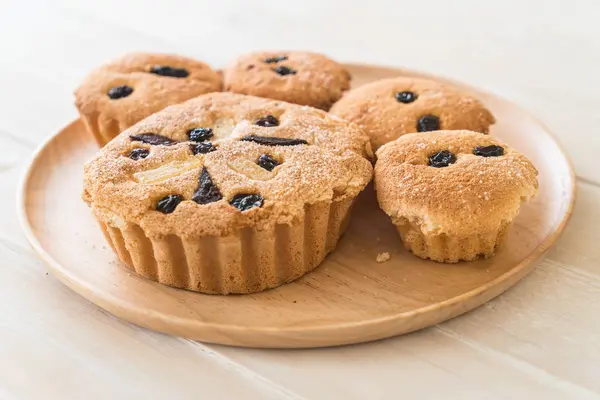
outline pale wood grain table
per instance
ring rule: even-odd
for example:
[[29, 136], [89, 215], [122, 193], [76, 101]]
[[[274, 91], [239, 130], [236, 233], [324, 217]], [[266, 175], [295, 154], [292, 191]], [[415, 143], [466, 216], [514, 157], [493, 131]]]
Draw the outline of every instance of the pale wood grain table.
[[[176, 1], [162, 2], [105, 0], [101, 2], [1, 0], [0, 7], [0, 399], [152, 399], [233, 398], [382, 399], [386, 398], [445, 399], [600, 399], [600, 111], [600, 4], [595, 0], [553, 1], [425, 1], [371, 0], [356, 6], [347, 1], [312, 0], [308, 1]], [[556, 135], [571, 156], [578, 176], [578, 197], [573, 216], [561, 239], [528, 278], [495, 300], [467, 315], [407, 336], [367, 344], [338, 348], [295, 351], [250, 350], [202, 344], [154, 333], [117, 320], [70, 291], [51, 276], [26, 243], [18, 223], [14, 195], [30, 154], [39, 143], [76, 117], [71, 93], [91, 67], [129, 50], [176, 52], [200, 58], [218, 67], [238, 53], [256, 49], [309, 49], [324, 52], [339, 60], [396, 65], [453, 77], [507, 97], [537, 115]]]

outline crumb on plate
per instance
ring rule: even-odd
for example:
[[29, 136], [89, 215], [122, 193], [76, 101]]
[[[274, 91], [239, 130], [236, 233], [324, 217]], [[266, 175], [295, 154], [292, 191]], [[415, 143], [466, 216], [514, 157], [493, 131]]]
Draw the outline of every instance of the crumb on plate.
[[381, 263], [388, 261], [391, 257], [389, 252], [381, 252], [383, 253], [379, 253], [376, 258], [376, 262]]

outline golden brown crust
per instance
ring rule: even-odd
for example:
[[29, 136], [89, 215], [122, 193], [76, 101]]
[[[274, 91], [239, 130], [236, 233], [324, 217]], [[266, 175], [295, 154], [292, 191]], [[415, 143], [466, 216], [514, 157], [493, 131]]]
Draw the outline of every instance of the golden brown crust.
[[[75, 91], [76, 105], [87, 128], [95, 137], [100, 145], [104, 145], [125, 129], [146, 117], [172, 104], [176, 104], [199, 95], [221, 90], [221, 76], [205, 63], [181, 56], [165, 54], [131, 53], [97, 68], [89, 74], [79, 88]], [[150, 73], [152, 66], [167, 66], [186, 69], [190, 74], [183, 78], [169, 77]], [[107, 94], [110, 89], [122, 85], [130, 86], [134, 90], [129, 96], [116, 99], [109, 98]]]
[[[375, 167], [375, 182], [379, 204], [398, 226], [407, 222], [418, 224], [422, 232], [427, 235], [443, 235], [463, 237], [498, 231], [503, 223], [509, 223], [515, 218], [522, 202], [532, 197], [537, 191], [537, 170], [526, 157], [492, 137], [469, 131], [439, 131], [407, 135], [385, 145], [377, 151], [377, 163]], [[443, 168], [435, 168], [428, 165], [429, 156], [443, 150], [450, 150], [457, 158], [455, 163]], [[473, 154], [474, 146], [498, 145], [504, 147], [504, 155], [497, 157], [481, 157]]]
[[[85, 168], [85, 199], [103, 223], [116, 228], [132, 223], [140, 225], [147, 235], [158, 237], [173, 234], [185, 237], [212, 235], [223, 236], [245, 227], [259, 228], [278, 224], [291, 224], [304, 214], [305, 205], [353, 198], [361, 191], [371, 178], [372, 169], [369, 161], [363, 157], [370, 154], [368, 137], [355, 126], [319, 110], [266, 99], [227, 93], [215, 93], [202, 96], [168, 108], [151, 116], [125, 131], [103, 149]], [[204, 166], [222, 194], [223, 200], [200, 206], [191, 200]], [[210, 139], [218, 150], [193, 156], [187, 136], [188, 130], [200, 127], [214, 129], [215, 136]], [[286, 146], [269, 146], [238, 140], [249, 135], [302, 139], [307, 141], [308, 145]], [[241, 193], [258, 193], [264, 197], [264, 206], [242, 212], [228, 204], [234, 196]], [[144, 133], [158, 134], [180, 142], [171, 146], [152, 146], [131, 140], [131, 136]], [[179, 194], [185, 199], [172, 214], [164, 214], [155, 210], [158, 200], [170, 194]], [[148, 182], [148, 171], [164, 171], [165, 164], [178, 167], [182, 172], [166, 179]], [[256, 167], [256, 160], [263, 154], [268, 154], [282, 163], [270, 173]], [[281, 123], [276, 127], [256, 126], [255, 121], [267, 115], [274, 115]], [[140, 147], [149, 149], [151, 154], [147, 158], [135, 161], [127, 157], [131, 150]]]
[[[456, 88], [433, 81], [422, 79], [403, 77], [380, 80], [360, 87], [345, 94], [343, 98], [332, 107], [331, 112], [343, 118], [356, 123], [369, 134], [374, 151], [386, 143], [396, 139], [404, 134], [417, 132], [418, 119], [427, 114], [437, 116], [440, 121], [440, 130], [455, 130], [464, 129], [488, 134], [489, 126], [496, 121], [491, 113], [477, 100]], [[418, 96], [416, 100], [406, 104], [398, 101], [395, 96], [398, 92], [410, 91]]]
[[[280, 52], [257, 52], [244, 55], [237, 58], [224, 70], [224, 87], [226, 91], [280, 100], [301, 105], [306, 105], [326, 110], [342, 96], [343, 92], [350, 88], [350, 74], [342, 65], [320, 54], [307, 52], [288, 51]], [[283, 76], [272, 70], [281, 66], [293, 69], [296, 73]], [[285, 56], [286, 60], [270, 63], [264, 62], [269, 58], [280, 57]]]

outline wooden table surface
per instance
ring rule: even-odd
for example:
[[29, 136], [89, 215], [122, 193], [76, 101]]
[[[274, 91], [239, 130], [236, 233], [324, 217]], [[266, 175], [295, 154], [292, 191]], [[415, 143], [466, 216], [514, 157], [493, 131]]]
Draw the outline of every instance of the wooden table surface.
[[[596, 0], [508, 0], [495, 2], [370, 0], [357, 7], [346, 1], [311, 0], [307, 1], [176, 1], [162, 2], [105, 0], [100, 2], [1, 0], [0, 5], [0, 347], [0, 399], [176, 399], [217, 398], [272, 399], [376, 399], [393, 398], [438, 399], [600, 399], [600, 172], [600, 78], [600, 3]], [[92, 67], [124, 52], [134, 50], [183, 53], [220, 66], [237, 54], [253, 49], [308, 49], [323, 52], [338, 60], [403, 66], [459, 79], [513, 100], [536, 115], [553, 131], [572, 158], [578, 177], [578, 197], [571, 221], [558, 242], [529, 277], [497, 299], [471, 313], [417, 333], [373, 343], [338, 348], [295, 351], [243, 349], [203, 344], [155, 333], [115, 319], [60, 284], [33, 253], [20, 230], [14, 196], [32, 151], [45, 139], [77, 116], [71, 91]]]

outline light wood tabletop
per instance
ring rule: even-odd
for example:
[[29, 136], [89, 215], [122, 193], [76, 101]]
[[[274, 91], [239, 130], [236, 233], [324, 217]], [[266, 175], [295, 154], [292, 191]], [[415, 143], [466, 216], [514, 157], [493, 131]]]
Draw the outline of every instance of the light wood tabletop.
[[[212, 398], [277, 399], [385, 399], [389, 398], [430, 399], [600, 399], [600, 175], [598, 166], [600, 150], [600, 81], [596, 76], [600, 63], [600, 4], [595, 0], [556, 1], [512, 0], [490, 3], [471, 0], [461, 2], [372, 0], [357, 7], [350, 2], [322, 0], [299, 1], [175, 1], [163, 2], [105, 0], [101, 2], [1, 0], [0, 6], [0, 399], [179, 399]], [[15, 199], [21, 177], [37, 145], [77, 117], [72, 92], [90, 69], [110, 58], [132, 50], [182, 53], [220, 67], [237, 54], [257, 49], [306, 49], [323, 52], [340, 61], [399, 66], [450, 77], [510, 99], [537, 116], [556, 136], [572, 159], [578, 179], [577, 199], [571, 220], [558, 241], [528, 277], [499, 297], [466, 315], [412, 334], [365, 344], [313, 350], [259, 350], [210, 345], [156, 333], [116, 319], [62, 285], [35, 255], [21, 231]]]

